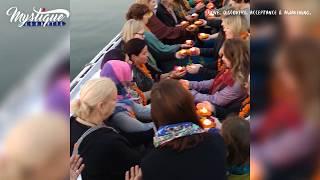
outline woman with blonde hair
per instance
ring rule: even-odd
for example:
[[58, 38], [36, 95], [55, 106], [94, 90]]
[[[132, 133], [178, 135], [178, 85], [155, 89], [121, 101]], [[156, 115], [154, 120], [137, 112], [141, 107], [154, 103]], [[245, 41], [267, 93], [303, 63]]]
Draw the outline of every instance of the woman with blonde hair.
[[132, 149], [131, 144], [113, 128], [104, 124], [104, 121], [108, 121], [115, 108], [117, 96], [117, 90], [115, 85], [111, 79], [107, 78], [99, 78], [87, 81], [81, 89], [79, 99], [72, 102], [71, 109], [73, 116], [70, 121], [71, 136], [70, 141], [72, 148], [76, 143], [78, 146], [78, 153], [83, 159], [86, 167], [81, 174], [82, 179], [124, 179], [124, 174], [125, 170], [139, 163], [141, 157], [139, 153]]
[[[153, 33], [148, 31], [143, 22], [138, 20], [130, 19], [124, 24], [122, 31], [123, 35], [122, 37], [123, 41], [121, 44], [121, 49], [124, 50], [124, 45], [130, 40], [136, 38], [144, 40], [147, 44], [148, 48], [148, 59], [147, 64], [154, 78], [159, 80], [159, 78], [155, 78], [160, 74], [163, 76], [168, 77], [170, 72], [173, 78], [177, 78], [181, 77], [180, 73], [172, 72], [173, 66], [177, 63], [174, 59], [174, 54], [182, 47], [190, 47], [184, 44], [180, 45], [181, 44], [175, 45], [166, 45], [161, 42]], [[156, 59], [153, 57], [157, 57]]]
[[[209, 48], [195, 48], [195, 55], [206, 57], [210, 57], [214, 59], [210, 62], [205, 64], [194, 64], [194, 68], [187, 67], [188, 73], [193, 74], [200, 74], [205, 79], [209, 79], [214, 77], [223, 67], [223, 62], [221, 59], [220, 54], [221, 48], [225, 40], [237, 38], [235, 39], [242, 39], [249, 47], [249, 42], [250, 38], [249, 31], [250, 27], [244, 15], [229, 15], [223, 17], [222, 22], [223, 30], [215, 35], [218, 36], [214, 38], [214, 43], [213, 47]], [[180, 55], [176, 53], [176, 57], [181, 58], [185, 58]]]

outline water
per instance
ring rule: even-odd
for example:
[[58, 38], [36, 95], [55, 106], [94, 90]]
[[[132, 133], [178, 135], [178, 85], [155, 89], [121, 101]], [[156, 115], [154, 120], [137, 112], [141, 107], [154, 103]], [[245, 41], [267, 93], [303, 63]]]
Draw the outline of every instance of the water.
[[17, 0], [13, 1], [9, 0], [1, 0], [0, 3], [0, 66], [0, 104], [11, 91], [11, 90], [20, 85], [24, 78], [33, 71], [33, 67], [40, 63], [48, 53], [56, 48], [63, 38], [69, 33], [69, 26], [70, 22], [66, 20], [67, 25], [65, 27], [45, 28], [33, 27], [35, 28], [18, 28], [16, 23], [10, 23], [10, 17], [6, 15], [6, 11], [11, 7], [16, 6], [21, 12], [28, 13], [32, 12], [33, 7], [39, 8], [44, 7], [48, 9], [55, 9], [60, 8], [69, 9], [69, 1], [62, 0], [50, 1], [28, 0], [29, 1], [21, 0]]
[[84, 65], [91, 61], [91, 60], [104, 46], [108, 44], [110, 40], [119, 33], [125, 21], [125, 15], [129, 7], [135, 0], [92, 0], [88, 1], [80, 0], [71, 0], [70, 3], [71, 13], [72, 11], [71, 18], [71, 63], [70, 61], [71, 79], [72, 79], [83, 69]]

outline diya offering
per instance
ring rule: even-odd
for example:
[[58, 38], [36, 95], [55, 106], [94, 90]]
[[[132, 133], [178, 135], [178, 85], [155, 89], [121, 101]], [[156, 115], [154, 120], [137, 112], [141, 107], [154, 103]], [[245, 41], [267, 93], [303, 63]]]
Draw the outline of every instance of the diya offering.
[[199, 39], [204, 40], [209, 38], [209, 34], [203, 33], [201, 33], [198, 35]]
[[209, 119], [205, 117], [204, 117], [200, 119], [200, 123], [202, 127], [202, 128], [207, 129], [208, 129], [216, 127], [216, 126], [215, 122], [210, 119]]
[[209, 110], [204, 107], [201, 108], [197, 110], [197, 114], [202, 117], [208, 117], [212, 115], [212, 114]]
[[183, 49], [178, 52], [180, 54], [178, 55], [185, 56], [186, 56], [190, 54], [190, 51], [186, 49]]
[[194, 44], [192, 40], [187, 40], [186, 39], [185, 44], [192, 46], [194, 45], [192, 44]]
[[194, 24], [199, 26], [204, 24], [204, 22], [200, 20], [198, 20], [194, 22]]
[[183, 27], [186, 27], [190, 25], [191, 24], [187, 21], [183, 21], [179, 24]]
[[191, 25], [190, 24], [187, 28], [186, 26], [186, 30], [192, 32], [197, 30], [198, 28], [198, 26], [194, 24]]
[[211, 2], [207, 4], [206, 8], [209, 9], [214, 9], [215, 5]]

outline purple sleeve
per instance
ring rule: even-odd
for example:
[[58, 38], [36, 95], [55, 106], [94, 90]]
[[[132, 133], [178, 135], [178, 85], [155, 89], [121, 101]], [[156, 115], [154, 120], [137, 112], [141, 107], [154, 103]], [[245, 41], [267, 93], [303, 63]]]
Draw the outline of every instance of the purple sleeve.
[[209, 90], [211, 87], [213, 82], [213, 78], [212, 80], [200, 81], [201, 82], [193, 81], [189, 81], [190, 90], [191, 89], [193, 89], [199, 91]]
[[242, 97], [245, 96], [245, 92], [244, 91], [241, 87], [239, 83], [236, 83], [232, 86], [228, 86], [212, 95], [206, 94], [202, 94], [196, 91], [192, 90], [191, 92], [194, 96], [196, 104], [198, 102], [207, 101], [211, 102], [211, 103], [216, 105], [223, 106], [227, 105], [233, 101]]

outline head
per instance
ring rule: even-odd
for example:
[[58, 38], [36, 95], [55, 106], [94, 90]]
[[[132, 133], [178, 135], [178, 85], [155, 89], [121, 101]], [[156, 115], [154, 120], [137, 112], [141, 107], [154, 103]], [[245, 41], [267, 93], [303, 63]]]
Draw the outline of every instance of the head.
[[115, 107], [117, 96], [117, 91], [116, 87], [114, 83], [111, 79], [107, 78], [96, 78], [98, 79], [93, 79], [86, 82], [83, 86], [80, 91], [80, 98], [72, 102], [71, 107], [71, 111], [73, 115], [82, 119], [96, 124], [100, 124], [112, 114]]
[[0, 179], [21, 180], [39, 180], [46, 179], [51, 180], [64, 179], [68, 177], [69, 169], [69, 128], [65, 118], [59, 116], [59, 115], [47, 112], [26, 117], [16, 122], [19, 122], [10, 131], [4, 141], [3, 157], [3, 161], [0, 161], [1, 170], [0, 171]]
[[140, 21], [133, 19], [129, 19], [124, 25], [122, 31], [122, 38], [125, 43], [126, 43], [130, 40], [134, 38], [144, 39], [144, 31], [145, 33], [144, 25], [142, 21]]
[[139, 4], [143, 4], [149, 7], [150, 10], [152, 11], [157, 8], [157, 4], [156, 0], [136, 0], [136, 3]]
[[225, 34], [226, 39], [239, 38], [243, 36], [243, 34], [248, 33], [250, 26], [247, 20], [244, 15], [227, 15], [222, 18], [222, 24], [223, 30]]
[[[198, 121], [198, 117], [195, 110], [194, 99], [190, 92], [185, 89], [177, 80], [164, 80], [154, 86], [151, 93], [151, 102], [152, 100], [151, 109], [151, 115], [156, 127], [158, 128], [165, 125], [174, 124], [184, 122], [191, 122], [200, 126]], [[201, 141], [203, 137], [202, 135], [195, 135], [190, 137], [180, 138], [164, 145], [173, 149], [182, 150], [191, 147], [195, 145]]]
[[250, 3], [250, 0], [231, 0], [230, 4], [234, 7], [236, 7], [240, 5], [241, 4], [246, 3]]
[[242, 119], [237, 116], [230, 116], [225, 120], [223, 121], [222, 126], [221, 133], [228, 150], [227, 161], [228, 165], [242, 165], [250, 160], [250, 126], [248, 121]]
[[144, 40], [136, 38], [135, 38], [133, 39], [132, 39], [125, 44], [125, 51], [129, 57], [133, 64], [138, 65], [146, 64], [148, 60], [148, 50], [146, 42]]
[[231, 71], [235, 80], [239, 81], [243, 86], [244, 87], [248, 80], [248, 78], [250, 71], [250, 58], [249, 49], [246, 41], [244, 41], [240, 39], [226, 39], [222, 47], [222, 60], [226, 66], [227, 68], [231, 69]]
[[111, 60], [118, 60], [125, 61], [125, 57], [126, 59], [125, 54], [119, 49], [115, 48], [109, 51], [105, 54], [101, 63], [101, 67], [100, 65], [101, 69], [102, 69], [105, 63]]
[[171, 6], [174, 2], [174, 0], [160, 0], [161, 3], [167, 5]]
[[132, 19], [138, 20], [143, 22], [144, 24], [148, 24], [149, 20], [153, 14], [153, 13], [149, 8], [148, 6], [144, 4], [140, 4], [136, 3], [137, 4], [133, 4], [129, 9], [126, 16], [127, 20]]
[[320, 70], [319, 72], [320, 63], [319, 59], [320, 53], [320, 47], [319, 43], [311, 39], [296, 39], [291, 41], [282, 48], [276, 60], [274, 65], [275, 73], [274, 73], [279, 81], [279, 85], [285, 92], [283, 93], [289, 94], [293, 97], [297, 98], [298, 102], [301, 106], [301, 108], [307, 116], [314, 116], [308, 119], [319, 119], [320, 114], [318, 110], [320, 102]]
[[133, 80], [132, 73], [130, 65], [126, 62], [117, 60], [111, 60], [106, 63], [100, 73], [100, 76], [110, 78], [116, 85], [120, 84], [125, 86], [125, 85], [129, 83]]

